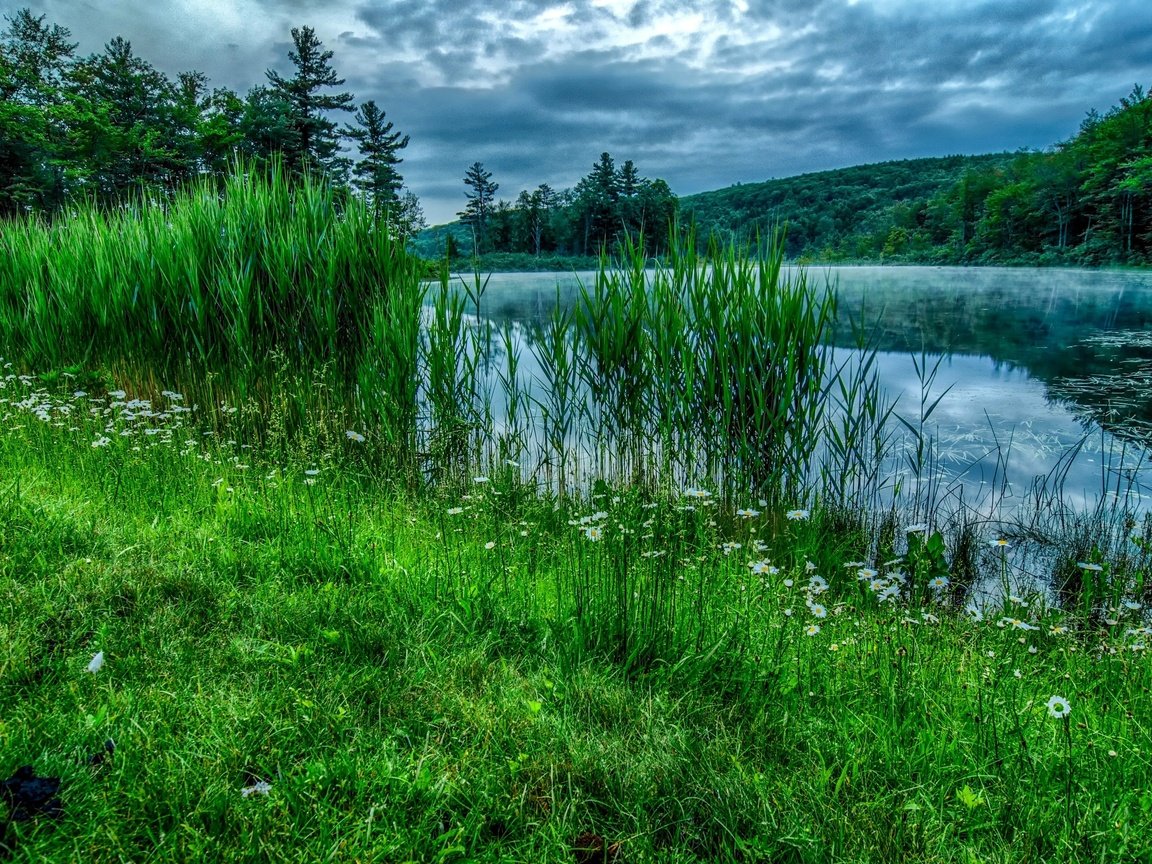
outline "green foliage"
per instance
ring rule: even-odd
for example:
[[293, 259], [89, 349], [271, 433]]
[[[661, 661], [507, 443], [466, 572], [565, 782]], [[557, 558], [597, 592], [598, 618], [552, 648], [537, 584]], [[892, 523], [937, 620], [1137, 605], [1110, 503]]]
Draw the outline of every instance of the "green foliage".
[[183, 72], [173, 81], [133, 53], [131, 44], [118, 36], [107, 43], [103, 52], [76, 60], [69, 31], [22, 10], [7, 18], [8, 27], [0, 36], [0, 218], [30, 212], [56, 218], [68, 205], [87, 200], [110, 206], [133, 203], [142, 195], [165, 199], [191, 182], [210, 179], [222, 186], [235, 160], [242, 157], [251, 170], [268, 170], [275, 161], [294, 174], [314, 173], [338, 188], [345, 185], [351, 161], [338, 154], [341, 134], [361, 144], [364, 158], [355, 168], [357, 189], [366, 195], [374, 213], [387, 212], [392, 235], [409, 236], [425, 224], [419, 202], [411, 192], [401, 193], [396, 152], [407, 144], [407, 137], [393, 132], [374, 103], [364, 103], [359, 118], [369, 126], [339, 129], [328, 113], [352, 108], [352, 94], [327, 92], [343, 83], [329, 64], [334, 53], [325, 51], [312, 28], [294, 28], [289, 56], [297, 71], [291, 78], [269, 69], [267, 86], [252, 87], [244, 98], [225, 88], [209, 89], [207, 78], [197, 71]]
[[1077, 135], [1045, 152], [913, 160], [870, 165], [734, 187], [687, 197], [683, 202], [684, 213], [695, 221], [701, 236], [747, 237], [772, 224], [788, 224], [789, 257], [829, 261], [879, 260], [884, 262], [1078, 264], [1147, 263], [1152, 253], [1152, 101], [1138, 86], [1103, 117], [1091, 112]]
[[[363, 158], [353, 170], [353, 185], [364, 193], [378, 222], [386, 212], [396, 210], [400, 203], [399, 194], [404, 180], [395, 168], [402, 160], [397, 152], [408, 146], [409, 136], [393, 131], [393, 124], [384, 120], [384, 113], [373, 100], [368, 100], [359, 107], [355, 116], [357, 127], [346, 126], [341, 130], [343, 135], [355, 141]], [[410, 230], [402, 233], [407, 236], [414, 232]]]
[[[550, 254], [573, 259], [565, 269], [572, 269], [577, 258], [596, 259], [603, 250], [614, 250], [623, 242], [642, 243], [642, 250], [649, 258], [663, 253], [678, 212], [678, 200], [664, 180], [643, 178], [630, 159], [618, 170], [610, 153], [604, 152], [589, 174], [573, 188], [557, 192], [546, 184], [520, 192], [514, 202], [494, 199], [498, 186], [479, 162], [470, 167], [465, 183], [469, 186], [468, 205], [460, 214], [461, 223], [432, 228], [417, 237], [414, 246], [423, 256], [443, 257], [449, 233], [458, 247], [483, 255], [495, 254], [546, 256]], [[545, 262], [535, 269], [549, 269]], [[483, 260], [504, 261], [503, 257]], [[519, 259], [508, 259], [514, 266]]]
[[933, 214], [928, 204], [956, 184], [985, 171], [995, 172], [1012, 158], [1003, 154], [978, 157], [959, 156], [880, 163], [738, 186], [682, 198], [683, 217], [694, 221], [700, 237], [748, 239], [785, 223], [788, 227], [786, 254], [791, 259], [806, 257], [827, 260], [903, 259], [933, 249], [938, 241], [931, 232], [942, 231], [949, 214]]
[[288, 56], [297, 69], [293, 78], [285, 78], [273, 69], [267, 71], [271, 94], [288, 106], [288, 133], [279, 146], [286, 164], [294, 170], [315, 170], [342, 177], [348, 161], [337, 155], [339, 144], [336, 123], [328, 117], [326, 112], [337, 110], [351, 111], [354, 95], [346, 92], [332, 94], [321, 91], [343, 85], [345, 80], [339, 77], [329, 64], [334, 52], [322, 50], [322, 44], [311, 27], [291, 29], [294, 48]]
[[490, 218], [495, 204], [495, 194], [500, 185], [492, 180], [492, 172], [485, 169], [481, 162], [474, 162], [466, 171], [464, 182], [470, 191], [466, 192], [467, 203], [464, 210], [457, 214], [464, 225], [468, 226], [472, 234], [474, 253], [482, 253], [489, 248], [488, 239]]

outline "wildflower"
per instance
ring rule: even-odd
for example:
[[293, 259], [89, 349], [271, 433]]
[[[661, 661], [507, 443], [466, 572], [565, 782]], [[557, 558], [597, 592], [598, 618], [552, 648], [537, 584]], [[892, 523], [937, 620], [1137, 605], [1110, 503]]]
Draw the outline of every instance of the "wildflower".
[[104, 664], [105, 660], [103, 651], [99, 651], [91, 659], [86, 668], [88, 672], [94, 674], [100, 671]]
[[1047, 702], [1047, 708], [1050, 716], [1056, 719], [1066, 719], [1070, 712], [1071, 708], [1068, 700], [1062, 697], [1053, 695]]
[[767, 561], [757, 561], [751, 563], [749, 566], [752, 573], [760, 575], [774, 575], [779, 572], [779, 568], [772, 565]]
[[1023, 675], [1020, 669], [1019, 670], [1018, 668], [1014, 670], [1014, 677], [1018, 679], [1022, 679]]
[[929, 581], [928, 586], [937, 591], [946, 589], [949, 586], [950, 582], [948, 578], [943, 576], [937, 576]]
[[351, 430], [346, 430], [346, 436], [349, 440], [357, 443], [361, 443], [365, 441], [365, 436], [355, 431]]
[[808, 591], [814, 594], [818, 594], [826, 592], [828, 589], [828, 582], [819, 575], [812, 575], [809, 581]]
[[794, 580], [789, 578], [783, 581], [783, 583], [786, 588], [790, 588], [794, 586]]
[[990, 545], [994, 547], [1001, 548], [1010, 548], [1010, 543], [1007, 539], [1003, 538], [997, 538], [997, 539], [990, 541]]
[[514, 460], [510, 459], [505, 459], [505, 465], [509, 467], [518, 468], [520, 467], [520, 463]]
[[111, 443], [111, 439], [105, 436], [101, 436], [93, 441], [91, 445], [94, 448], [106, 447]]
[[754, 518], [760, 515], [760, 511], [746, 508], [736, 510], [735, 515], [738, 517], [748, 519]]
[[600, 540], [603, 536], [602, 529], [596, 526], [590, 526], [582, 530], [585, 536], [585, 537], [591, 541], [595, 542]]
[[815, 564], [809, 560], [806, 560], [805, 567], [805, 572], [810, 573], [814, 572], [818, 568]]
[[922, 618], [925, 623], [932, 624], [938, 624], [940, 619], [934, 614], [927, 612], [922, 612]]
[[724, 554], [727, 555], [734, 551], [741, 549], [743, 545], [737, 542], [724, 542], [721, 547]]
[[838, 651], [839, 647], [837, 643], [832, 643], [829, 647], [830, 652], [831, 651]]
[[1105, 569], [1102, 565], [1095, 563], [1081, 562], [1077, 562], [1077, 567], [1087, 571], [1096, 572], [1101, 572]]
[[267, 796], [270, 792], [271, 788], [271, 784], [263, 780], [261, 780], [248, 787], [244, 787], [241, 791], [242, 796], [246, 798], [256, 794]]
[[821, 629], [819, 625], [815, 624], [811, 624], [806, 627], [805, 632], [806, 635], [811, 637], [817, 635]]
[[114, 390], [107, 393], [110, 397], [116, 400], [121, 400], [125, 399], [126, 395], [125, 391], [121, 390]]
[[810, 603], [807, 604], [810, 611], [813, 616], [819, 619], [823, 619], [827, 617], [828, 613], [826, 607], [818, 603]]
[[458, 515], [464, 512], [464, 507], [451, 507], [446, 510], [447, 515]]
[[878, 599], [881, 602], [885, 602], [891, 600], [898, 599], [900, 592], [899, 586], [893, 585], [889, 585], [880, 592]]
[[857, 570], [857, 578], [861, 581], [867, 581], [874, 580], [878, 575], [878, 571], [874, 569], [865, 567], [862, 567]]
[[810, 515], [809, 511], [805, 509], [795, 509], [786, 512], [785, 517], [790, 520], [795, 521], [800, 521], [807, 520]]
[[683, 495], [685, 497], [701, 499], [706, 499], [711, 497], [711, 493], [706, 490], [697, 488], [689, 488], [684, 490]]
[[490, 482], [490, 478], [486, 476], [477, 476], [473, 478], [473, 482], [479, 484], [485, 484]]
[[485, 543], [484, 549], [491, 550], [495, 548], [496, 544], [494, 541], [489, 541]]
[[787, 617], [792, 617], [793, 613], [793, 609], [789, 608], [786, 608], [783, 612], [783, 614]]
[[1138, 602], [1131, 600], [1124, 600], [1123, 603], [1124, 607], [1130, 610], [1134, 611], [1138, 610], [1142, 608], [1142, 604]]
[[308, 477], [316, 477], [319, 473], [319, 469], [306, 469], [303, 473]]
[[928, 525], [924, 523], [918, 523], [907, 526], [904, 530], [906, 534], [926, 533], [928, 529]]
[[1065, 625], [1053, 625], [1050, 629], [1051, 635], [1064, 635], [1069, 632], [1069, 628]]

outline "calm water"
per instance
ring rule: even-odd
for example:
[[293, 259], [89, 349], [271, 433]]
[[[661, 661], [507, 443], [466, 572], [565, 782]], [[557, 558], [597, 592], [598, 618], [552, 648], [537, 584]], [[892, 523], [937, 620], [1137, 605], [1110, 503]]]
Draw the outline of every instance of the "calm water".
[[[998, 489], [1006, 476], [1006, 505], [1023, 496], [1036, 477], [1061, 472], [1066, 501], [1082, 505], [1095, 501], [1103, 492], [1136, 484], [1140, 496], [1152, 485], [1152, 472], [1145, 468], [1146, 446], [1152, 437], [1152, 273], [1073, 270], [911, 267], [810, 268], [808, 277], [837, 285], [841, 303], [835, 343], [846, 351], [853, 345], [849, 320], [862, 318], [876, 328], [880, 380], [902, 416], [915, 423], [919, 415], [921, 387], [912, 358], [923, 355], [929, 368], [939, 364], [928, 402], [947, 390], [927, 424], [938, 445], [938, 476], [946, 482], [961, 482], [971, 491]], [[579, 295], [579, 278], [591, 285], [592, 274], [495, 274], [490, 277], [480, 312], [495, 323], [525, 324], [545, 318], [556, 303], [571, 305]], [[530, 381], [535, 373], [531, 351], [523, 350], [521, 373]]]

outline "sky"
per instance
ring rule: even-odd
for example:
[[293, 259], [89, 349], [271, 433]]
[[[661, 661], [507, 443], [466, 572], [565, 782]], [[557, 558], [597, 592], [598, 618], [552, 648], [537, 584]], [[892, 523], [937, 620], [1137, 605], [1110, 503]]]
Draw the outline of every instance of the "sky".
[[503, 199], [546, 182], [555, 189], [573, 186], [607, 150], [619, 164], [631, 158], [643, 176], [663, 178], [681, 195], [801, 173], [885, 160], [1048, 147], [1073, 135], [1089, 108], [1105, 111], [1139, 84], [1152, 85], [1152, 16], [1143, 0], [614, 0], [26, 0], [0, 0], [0, 12], [10, 15], [23, 6], [70, 30], [81, 56], [97, 52], [115, 35], [130, 40], [136, 53], [170, 75], [194, 69], [243, 94], [273, 69], [290, 76], [291, 27], [310, 26], [333, 54], [332, 65], [359, 102], [373, 98], [399, 130], [412, 137], [399, 170], [423, 204], [430, 225], [450, 221], [465, 204], [464, 171], [478, 160], [492, 173]]

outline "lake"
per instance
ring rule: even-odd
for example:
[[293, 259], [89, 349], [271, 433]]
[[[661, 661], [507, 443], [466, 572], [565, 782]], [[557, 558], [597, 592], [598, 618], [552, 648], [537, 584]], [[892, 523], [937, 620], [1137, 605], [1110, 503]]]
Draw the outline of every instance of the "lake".
[[[1152, 438], [1152, 272], [1008, 268], [879, 267], [808, 267], [808, 277], [836, 286], [841, 304], [833, 344], [848, 357], [855, 348], [850, 321], [867, 321], [876, 343], [878, 375], [887, 394], [898, 401], [896, 412], [916, 425], [921, 406], [921, 383], [915, 368], [937, 369], [926, 404], [943, 395], [927, 421], [937, 447], [935, 480], [963, 485], [969, 497], [1012, 509], [1038, 477], [1060, 476], [1066, 503], [1088, 507], [1103, 494], [1131, 491], [1135, 503], [1146, 498], [1152, 475], [1146, 469], [1147, 446]], [[479, 315], [523, 335], [526, 325], [543, 320], [557, 303], [571, 306], [579, 295], [580, 280], [591, 286], [594, 274], [518, 273], [490, 275]], [[527, 349], [521, 353], [521, 377], [538, 382], [534, 358]], [[909, 472], [898, 460], [892, 467], [894, 473]]]

